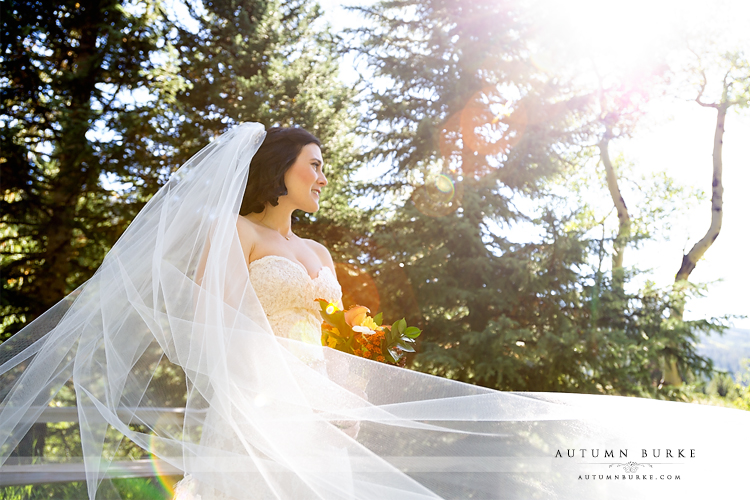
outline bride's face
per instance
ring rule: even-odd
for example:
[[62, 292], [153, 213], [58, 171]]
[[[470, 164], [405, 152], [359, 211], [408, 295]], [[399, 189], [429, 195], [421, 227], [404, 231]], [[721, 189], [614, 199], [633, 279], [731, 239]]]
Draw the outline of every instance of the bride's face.
[[284, 197], [297, 208], [307, 212], [314, 212], [318, 210], [321, 190], [328, 182], [323, 172], [323, 162], [320, 147], [316, 144], [312, 143], [303, 147], [295, 162], [285, 174], [284, 179], [288, 194]]

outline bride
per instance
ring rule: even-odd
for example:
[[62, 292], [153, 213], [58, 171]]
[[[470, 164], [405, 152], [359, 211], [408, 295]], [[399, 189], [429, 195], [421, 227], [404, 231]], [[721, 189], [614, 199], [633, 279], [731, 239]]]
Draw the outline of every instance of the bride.
[[[89, 496], [95, 499], [124, 438], [186, 474], [177, 491], [178, 499], [253, 499], [620, 498], [694, 495], [734, 497], [742, 488], [743, 455], [750, 444], [748, 415], [740, 411], [669, 402], [576, 394], [502, 393], [351, 356], [320, 346], [320, 319], [314, 299], [342, 300], [331, 256], [321, 244], [295, 236], [290, 221], [293, 210], [317, 211], [326, 180], [320, 142], [302, 129], [266, 129], [258, 124], [241, 124], [220, 137], [181, 167], [138, 215], [87, 283], [0, 346], [0, 465], [47, 407], [68, 404], [60, 389], [73, 387]], [[178, 420], [159, 409], [172, 406], [185, 409]]]
[[[319, 308], [310, 298], [324, 298], [333, 303], [341, 303], [341, 291], [335, 276], [335, 268], [329, 252], [324, 246], [312, 240], [300, 238], [293, 233], [291, 227], [292, 213], [296, 210], [314, 212], [318, 210], [321, 193], [327, 182], [323, 169], [324, 163], [318, 139], [305, 130], [297, 128], [271, 128], [267, 133], [265, 140], [251, 162], [248, 182], [237, 223], [239, 239], [249, 270], [250, 280], [276, 335], [319, 345], [321, 316], [315, 311]], [[284, 282], [286, 290], [273, 283], [273, 279]], [[294, 295], [295, 288], [301, 292]]]

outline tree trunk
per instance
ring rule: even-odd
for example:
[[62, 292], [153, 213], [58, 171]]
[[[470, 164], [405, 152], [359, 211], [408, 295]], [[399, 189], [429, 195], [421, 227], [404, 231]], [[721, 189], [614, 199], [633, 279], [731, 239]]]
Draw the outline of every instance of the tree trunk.
[[711, 205], [711, 224], [704, 237], [692, 247], [690, 251], [683, 257], [682, 264], [675, 277], [675, 281], [687, 280], [699, 260], [718, 237], [721, 228], [723, 215], [722, 154], [724, 127], [728, 106], [727, 102], [717, 106], [718, 115], [713, 148], [712, 200]]
[[610, 194], [616, 209], [619, 223], [618, 232], [613, 245], [612, 267], [613, 287], [622, 297], [624, 293], [624, 270], [623, 266], [625, 249], [630, 239], [631, 220], [629, 215], [628, 210], [619, 188], [617, 174], [611, 161], [609, 156], [608, 147], [610, 139], [608, 131], [599, 144], [600, 156], [605, 169], [607, 184]]
[[[717, 121], [714, 138], [713, 151], [712, 195], [711, 206], [711, 223], [704, 237], [694, 245], [690, 251], [683, 257], [681, 266], [675, 277], [675, 283], [688, 279], [689, 275], [695, 268], [698, 262], [719, 235], [721, 228], [723, 216], [722, 154], [723, 138], [726, 114], [730, 104], [725, 101], [720, 104], [711, 106], [717, 108]], [[677, 368], [676, 359], [672, 358], [666, 362], [663, 379], [665, 384], [677, 386], [682, 385], [682, 379]], [[674, 311], [679, 318], [683, 318], [685, 301], [680, 299]]]

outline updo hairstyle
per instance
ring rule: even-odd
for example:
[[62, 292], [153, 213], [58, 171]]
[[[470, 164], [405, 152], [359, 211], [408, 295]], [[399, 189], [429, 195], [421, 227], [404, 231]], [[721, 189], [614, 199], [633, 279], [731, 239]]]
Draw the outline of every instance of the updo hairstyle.
[[247, 215], [251, 213], [259, 213], [264, 210], [267, 202], [274, 206], [278, 206], [278, 198], [288, 194], [284, 181], [284, 176], [287, 171], [295, 162], [303, 147], [309, 144], [315, 144], [321, 147], [321, 142], [313, 135], [302, 128], [273, 127], [268, 129], [264, 141], [252, 159], [250, 165], [247, 184], [240, 209], [240, 215]]

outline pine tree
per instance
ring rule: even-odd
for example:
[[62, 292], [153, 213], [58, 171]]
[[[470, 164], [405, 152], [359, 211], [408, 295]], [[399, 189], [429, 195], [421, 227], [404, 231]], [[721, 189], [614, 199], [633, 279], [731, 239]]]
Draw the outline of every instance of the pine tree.
[[[390, 302], [385, 305], [393, 319], [405, 314], [411, 323], [420, 323], [425, 330], [413, 367], [434, 373], [502, 389], [586, 390], [576, 343], [580, 341], [574, 320], [581, 297], [573, 267], [586, 259], [587, 243], [564, 231], [564, 224], [549, 211], [538, 214], [534, 221], [543, 235], [537, 244], [517, 244], [500, 235], [496, 228], [531, 219], [513, 205], [519, 194], [532, 197], [543, 192], [545, 178], [559, 170], [556, 149], [572, 141], [571, 111], [581, 106], [552, 83], [541, 80], [528, 60], [522, 16], [506, 2], [486, 1], [470, 2], [401, 0], [363, 9], [377, 28], [359, 31], [364, 40], [360, 49], [377, 69], [371, 89], [372, 113], [368, 124], [376, 144], [368, 157], [394, 163], [387, 182], [373, 188], [374, 193], [390, 192], [397, 208], [383, 217], [374, 238], [377, 250], [370, 261]], [[403, 269], [409, 280], [396, 279], [398, 267]], [[402, 305], [411, 303], [418, 307], [407, 311]]]
[[[2, 178], [4, 194], [2, 209], [3, 338], [7, 338], [89, 278], [129, 222], [176, 168], [214, 137], [239, 121], [258, 121], [266, 125], [301, 125], [320, 137], [332, 181], [322, 200], [322, 212], [302, 220], [298, 233], [323, 239], [352, 212], [347, 198], [348, 177], [354, 166], [352, 141], [351, 90], [336, 82], [335, 40], [325, 26], [314, 27], [320, 11], [310, 2], [208, 2], [200, 15], [197, 35], [180, 28], [174, 32], [161, 5], [155, 2], [131, 4], [79, 1], [53, 6], [43, 2], [3, 4], [2, 80]], [[45, 444], [69, 440], [61, 431], [39, 423], [24, 439], [16, 452], [23, 456], [38, 456], [44, 453]], [[169, 365], [159, 376], [159, 383], [173, 391], [177, 405], [184, 394], [184, 379], [178, 366]], [[140, 456], [136, 445], [126, 440], [123, 445], [129, 456]]]
[[[143, 138], [155, 139], [159, 135], [152, 122], [156, 112], [151, 105], [131, 99], [135, 92], [145, 90], [156, 69], [150, 58], [158, 48], [161, 27], [158, 3], [142, 2], [137, 9], [127, 8], [119, 1], [70, 0], [56, 3], [3, 1], [1, 14], [3, 30], [0, 77], [3, 82], [0, 139], [2, 143], [2, 182], [3, 188], [0, 268], [3, 276], [2, 337], [6, 338], [88, 279], [143, 202], [142, 195], [156, 184], [164, 166]], [[126, 142], [122, 139], [136, 134], [142, 140]], [[113, 189], [113, 174], [121, 184], [121, 189]]]

